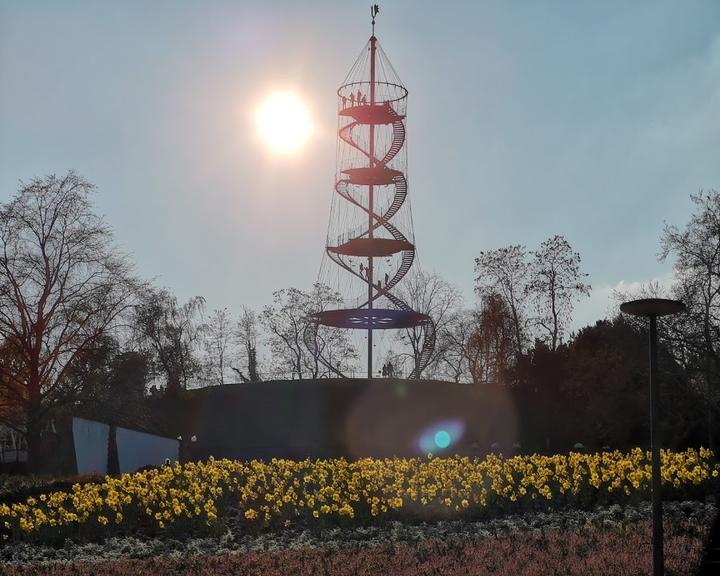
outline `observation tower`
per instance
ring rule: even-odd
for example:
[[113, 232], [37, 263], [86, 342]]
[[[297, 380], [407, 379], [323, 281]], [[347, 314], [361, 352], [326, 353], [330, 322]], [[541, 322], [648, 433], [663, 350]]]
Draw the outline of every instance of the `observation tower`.
[[[373, 377], [373, 333], [378, 330], [401, 329], [417, 329], [422, 331], [423, 343], [410, 377], [417, 377], [428, 362], [435, 346], [435, 327], [429, 315], [417, 312], [397, 294], [397, 286], [409, 272], [416, 258], [412, 217], [408, 196], [406, 126], [407, 92], [375, 36], [375, 18], [379, 10], [376, 4], [371, 10], [372, 35], [338, 90], [338, 131], [335, 190], [332, 201], [325, 252], [319, 276], [319, 282], [335, 288], [344, 298], [344, 307], [312, 314], [308, 329], [316, 336], [321, 327], [367, 331], [367, 378]], [[343, 376], [331, 363], [320, 359], [331, 371]], [[306, 342], [317, 342], [317, 338], [306, 336]]]

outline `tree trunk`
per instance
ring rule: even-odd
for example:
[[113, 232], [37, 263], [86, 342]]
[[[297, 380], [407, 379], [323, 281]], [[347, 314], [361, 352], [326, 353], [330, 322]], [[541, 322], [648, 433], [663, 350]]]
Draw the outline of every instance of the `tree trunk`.
[[248, 353], [248, 366], [249, 378], [251, 382], [256, 382], [261, 381], [257, 369], [257, 365], [256, 350], [254, 346], [247, 345]]
[[29, 415], [26, 427], [25, 437], [27, 444], [27, 471], [30, 473], [40, 473], [42, 466], [42, 447], [41, 428], [36, 417]]
[[708, 441], [708, 449], [714, 450], [713, 425], [713, 410], [714, 406], [711, 380], [712, 382], [712, 372], [710, 364], [710, 358], [708, 353], [706, 353], [705, 364], [706, 395], [707, 413]]
[[42, 440], [41, 438], [42, 426], [40, 384], [32, 381], [28, 383], [28, 390], [29, 398], [26, 404], [26, 421], [25, 437], [27, 445], [27, 468], [29, 473], [36, 473], [40, 471], [42, 466]]
[[712, 414], [714, 405], [713, 398], [713, 384], [712, 365], [711, 363], [714, 352], [710, 330], [710, 307], [706, 304], [703, 325], [703, 332], [705, 340], [705, 370], [706, 390], [707, 412], [708, 438], [708, 449], [713, 450], [714, 446]]

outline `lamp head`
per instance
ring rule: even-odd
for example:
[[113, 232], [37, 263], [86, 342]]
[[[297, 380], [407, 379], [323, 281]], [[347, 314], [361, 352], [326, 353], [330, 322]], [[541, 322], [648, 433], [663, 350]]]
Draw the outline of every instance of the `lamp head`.
[[630, 301], [621, 304], [620, 309], [623, 313], [635, 316], [652, 317], [666, 316], [682, 312], [686, 310], [685, 304], [679, 301], [675, 300], [656, 298], [649, 298]]

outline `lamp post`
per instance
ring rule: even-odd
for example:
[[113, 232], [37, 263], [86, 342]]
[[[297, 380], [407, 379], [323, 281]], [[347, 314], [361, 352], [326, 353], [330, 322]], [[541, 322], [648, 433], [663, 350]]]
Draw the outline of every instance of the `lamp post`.
[[650, 323], [649, 340], [649, 364], [651, 424], [652, 478], [652, 503], [653, 549], [653, 576], [664, 576], [663, 532], [661, 492], [661, 465], [658, 414], [659, 398], [659, 390], [657, 380], [657, 317], [675, 314], [684, 311], [686, 307], [682, 302], [673, 300], [653, 298], [630, 301], [623, 303], [620, 307], [621, 311], [627, 314], [649, 318]]

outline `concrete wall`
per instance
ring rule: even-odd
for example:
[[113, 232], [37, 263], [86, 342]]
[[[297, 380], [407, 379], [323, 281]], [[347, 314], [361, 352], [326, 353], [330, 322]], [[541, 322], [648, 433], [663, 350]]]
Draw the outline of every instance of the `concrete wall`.
[[172, 464], [179, 459], [179, 440], [164, 437], [144, 432], [117, 427], [116, 432], [116, 441], [119, 469], [119, 473], [132, 473], [145, 466], [162, 466], [168, 459]]
[[108, 461], [108, 446], [110, 425], [77, 417], [73, 417], [72, 422], [72, 429], [77, 473], [81, 475], [92, 474], [106, 474]]

